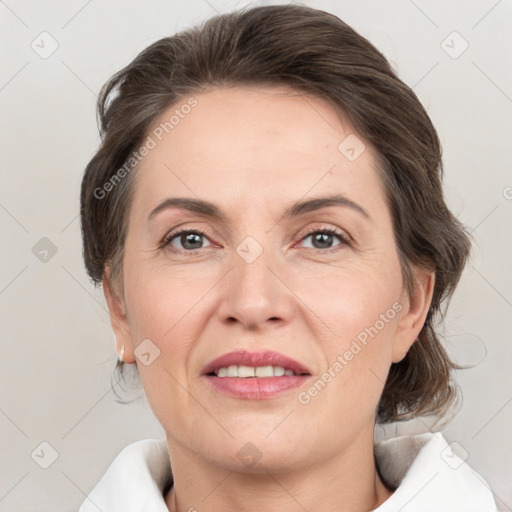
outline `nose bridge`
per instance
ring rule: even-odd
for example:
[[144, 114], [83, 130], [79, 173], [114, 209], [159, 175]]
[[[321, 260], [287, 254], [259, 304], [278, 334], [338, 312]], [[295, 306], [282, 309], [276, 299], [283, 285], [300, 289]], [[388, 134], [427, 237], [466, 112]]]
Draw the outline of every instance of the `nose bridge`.
[[236, 248], [236, 252], [233, 256], [233, 271], [230, 276], [230, 283], [223, 301], [221, 312], [224, 319], [237, 320], [241, 323], [253, 327], [264, 324], [268, 320], [286, 320], [291, 310], [289, 292], [286, 287], [277, 276], [281, 267], [279, 260], [272, 252], [272, 244], [268, 243], [265, 247], [252, 236], [247, 236]]

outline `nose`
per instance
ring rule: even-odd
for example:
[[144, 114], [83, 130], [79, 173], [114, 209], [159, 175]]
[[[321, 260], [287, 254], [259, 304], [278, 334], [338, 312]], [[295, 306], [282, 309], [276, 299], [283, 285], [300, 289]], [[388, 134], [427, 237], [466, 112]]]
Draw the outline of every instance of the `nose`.
[[266, 249], [253, 261], [244, 258], [242, 252], [234, 254], [233, 259], [234, 267], [225, 279], [221, 302], [218, 308], [218, 314], [222, 322], [234, 324], [238, 323], [247, 330], [255, 331], [274, 326], [284, 325], [290, 321], [294, 308], [293, 300], [294, 294], [287, 285], [287, 281], [283, 264], [270, 256], [270, 250]]

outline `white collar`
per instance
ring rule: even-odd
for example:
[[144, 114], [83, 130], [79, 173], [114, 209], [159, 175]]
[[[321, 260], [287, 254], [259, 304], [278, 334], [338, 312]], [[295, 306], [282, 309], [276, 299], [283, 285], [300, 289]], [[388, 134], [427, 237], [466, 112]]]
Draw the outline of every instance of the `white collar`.
[[[382, 478], [391, 486], [396, 489], [392, 496], [373, 512], [427, 512], [439, 511], [460, 512], [493, 512], [497, 510], [492, 493], [487, 483], [452, 451], [440, 433], [415, 435], [399, 437], [377, 443], [375, 447], [375, 458]], [[169, 512], [163, 497], [164, 489], [172, 478], [166, 439], [148, 439], [135, 442], [125, 447], [114, 460], [107, 471], [82, 504], [79, 512], [136, 512]]]
[[377, 443], [375, 447], [376, 462], [382, 477], [390, 485], [396, 489], [392, 496], [373, 512], [430, 512], [434, 511], [465, 512], [495, 512], [497, 508], [489, 485], [469, 465], [456, 455], [440, 433], [424, 433], [426, 434], [401, 436]]

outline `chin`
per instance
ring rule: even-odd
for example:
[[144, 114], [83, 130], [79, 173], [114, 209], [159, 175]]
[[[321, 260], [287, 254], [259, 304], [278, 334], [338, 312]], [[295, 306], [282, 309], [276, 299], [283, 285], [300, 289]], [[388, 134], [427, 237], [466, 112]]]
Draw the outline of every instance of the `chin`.
[[230, 431], [233, 437], [222, 435], [222, 440], [206, 436], [204, 438], [209, 440], [210, 445], [205, 448], [207, 458], [217, 465], [231, 471], [254, 474], [261, 474], [286, 472], [307, 465], [306, 455], [309, 451], [304, 444], [304, 437], [296, 430], [288, 428], [280, 430], [275, 428], [279, 422], [274, 422], [273, 428], [263, 428], [259, 424], [257, 428], [253, 423], [252, 428], [240, 429], [236, 431]]

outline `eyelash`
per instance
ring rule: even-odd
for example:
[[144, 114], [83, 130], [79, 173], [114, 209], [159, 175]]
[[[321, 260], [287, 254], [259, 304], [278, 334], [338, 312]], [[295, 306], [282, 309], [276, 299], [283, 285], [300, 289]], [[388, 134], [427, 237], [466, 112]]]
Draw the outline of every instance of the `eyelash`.
[[[332, 253], [338, 251], [343, 246], [351, 246], [351, 238], [345, 233], [333, 228], [323, 228], [315, 227], [307, 230], [300, 240], [300, 243], [313, 234], [317, 233], [333, 235], [339, 238], [340, 244], [328, 249], [307, 248], [324, 253]], [[204, 248], [189, 250], [176, 249], [171, 245], [171, 241], [183, 234], [193, 234], [210, 239], [207, 232], [200, 229], [184, 229], [178, 231], [169, 233], [162, 242], [160, 246], [161, 249], [166, 248], [172, 253], [176, 254], [181, 253], [194, 254]]]
[[341, 250], [342, 246], [351, 246], [351, 240], [349, 236], [345, 232], [338, 230], [334, 228], [324, 228], [314, 227], [308, 229], [305, 233], [300, 240], [300, 243], [313, 234], [317, 233], [333, 235], [339, 238], [340, 244], [328, 249], [320, 249], [312, 248], [313, 250], [318, 251], [322, 253], [332, 253]]

